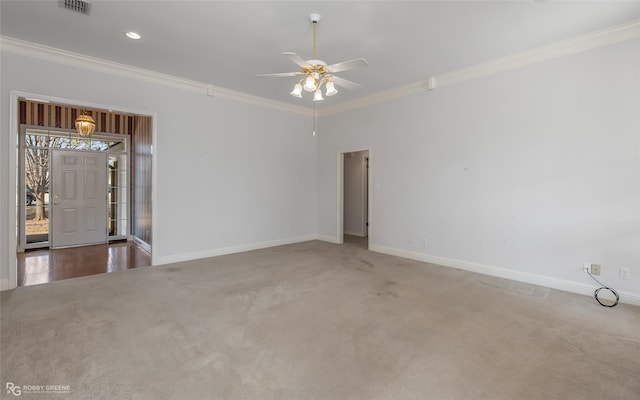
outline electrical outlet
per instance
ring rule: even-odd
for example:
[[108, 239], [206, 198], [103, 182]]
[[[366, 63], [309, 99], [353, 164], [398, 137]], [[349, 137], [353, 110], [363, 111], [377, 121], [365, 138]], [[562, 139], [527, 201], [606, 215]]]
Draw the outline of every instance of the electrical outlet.
[[620, 268], [619, 269], [619, 275], [620, 279], [628, 280], [630, 277], [630, 272], [629, 268], [626, 268], [622, 267]]
[[427, 242], [428, 242], [426, 238], [422, 238], [421, 243], [422, 247], [426, 247], [427, 246]]
[[599, 264], [585, 263], [583, 265], [583, 271], [592, 275], [600, 275], [601, 267]]

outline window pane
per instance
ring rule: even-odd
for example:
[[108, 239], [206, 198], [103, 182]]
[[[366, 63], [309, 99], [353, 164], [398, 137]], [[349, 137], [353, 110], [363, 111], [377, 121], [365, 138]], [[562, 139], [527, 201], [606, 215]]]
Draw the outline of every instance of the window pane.
[[109, 222], [109, 236], [126, 236], [126, 219], [119, 220], [115, 219], [110, 219]]
[[45, 133], [33, 132], [33, 133], [25, 135], [25, 146], [30, 147], [41, 147], [45, 148], [50, 146], [50, 142], [51, 140], [49, 136]]
[[91, 149], [97, 151], [107, 151], [110, 147], [108, 142], [101, 140], [92, 140], [91, 143]]
[[25, 214], [26, 218], [25, 225], [27, 244], [42, 242], [45, 242], [49, 240], [48, 233], [49, 235], [49, 205], [32, 203], [31, 205], [27, 205]]

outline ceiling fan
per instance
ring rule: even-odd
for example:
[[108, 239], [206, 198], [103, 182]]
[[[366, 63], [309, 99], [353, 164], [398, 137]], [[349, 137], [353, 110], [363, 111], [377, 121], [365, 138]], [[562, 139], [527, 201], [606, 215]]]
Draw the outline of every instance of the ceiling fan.
[[325, 96], [333, 96], [338, 92], [335, 85], [351, 89], [362, 86], [356, 83], [334, 75], [336, 73], [362, 67], [366, 67], [368, 64], [364, 58], [358, 58], [330, 65], [321, 60], [316, 59], [316, 26], [322, 16], [313, 12], [309, 17], [313, 25], [313, 58], [309, 60], [305, 60], [294, 52], [283, 52], [282, 54], [286, 56], [294, 63], [301, 67], [301, 71], [257, 75], [257, 77], [279, 77], [300, 76], [301, 78], [295, 85], [290, 94], [295, 97], [302, 98], [302, 94], [303, 90], [314, 94], [313, 100], [316, 101], [324, 100], [321, 90], [323, 85], [326, 87]]

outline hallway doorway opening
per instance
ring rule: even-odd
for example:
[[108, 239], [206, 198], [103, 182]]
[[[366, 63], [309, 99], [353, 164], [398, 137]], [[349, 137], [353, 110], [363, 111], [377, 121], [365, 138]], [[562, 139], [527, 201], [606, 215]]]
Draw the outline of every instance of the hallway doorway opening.
[[370, 149], [361, 150], [339, 153], [339, 173], [338, 242], [343, 243], [348, 240], [352, 242], [362, 244], [365, 249], [369, 247], [371, 205], [370, 190]]

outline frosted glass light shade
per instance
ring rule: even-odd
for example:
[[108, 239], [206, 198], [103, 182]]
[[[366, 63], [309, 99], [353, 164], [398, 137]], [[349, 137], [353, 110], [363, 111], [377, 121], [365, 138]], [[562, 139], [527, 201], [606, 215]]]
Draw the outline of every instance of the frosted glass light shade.
[[290, 94], [295, 97], [301, 98], [302, 96], [302, 92], [303, 88], [301, 84], [299, 83], [297, 83], [294, 87], [294, 88]]
[[326, 93], [324, 93], [328, 96], [332, 96], [338, 93], [337, 89], [335, 87], [333, 82], [330, 81], [326, 83]]
[[308, 76], [305, 80], [304, 85], [304, 90], [309, 91], [307, 92], [312, 92], [316, 90], [316, 81], [312, 76]]
[[318, 89], [314, 92], [314, 96], [313, 101], [319, 101], [324, 100], [322, 96], [321, 90], [319, 89]]

